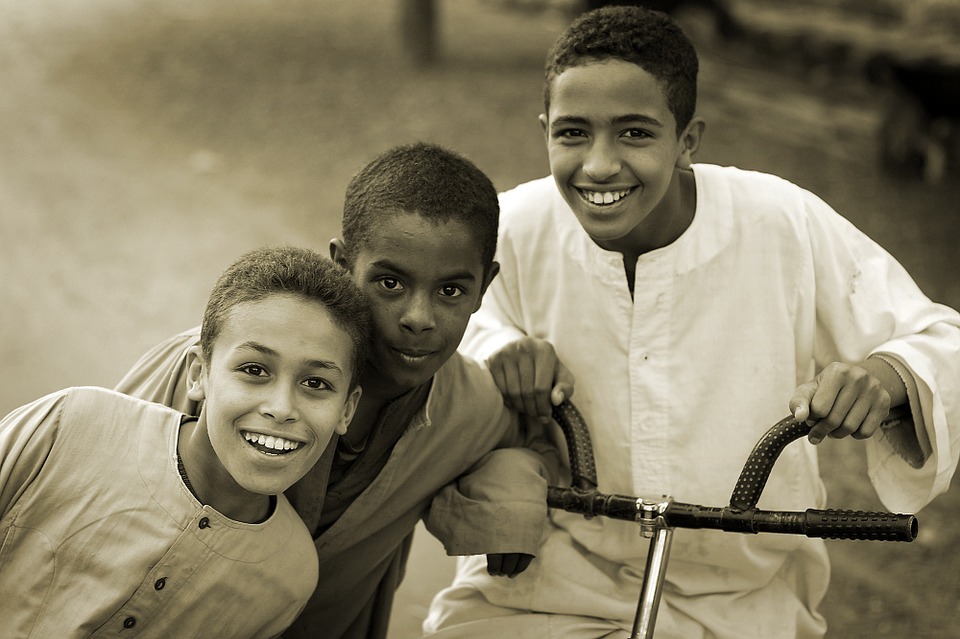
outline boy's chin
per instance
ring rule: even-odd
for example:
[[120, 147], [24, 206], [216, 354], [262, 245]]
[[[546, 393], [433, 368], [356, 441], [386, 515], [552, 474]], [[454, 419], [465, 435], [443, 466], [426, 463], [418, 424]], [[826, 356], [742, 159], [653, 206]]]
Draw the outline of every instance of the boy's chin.
[[406, 392], [429, 382], [435, 374], [437, 369], [432, 368], [428, 371], [419, 371], [416, 373], [405, 373], [392, 376], [394, 385], [398, 391]]
[[248, 477], [238, 483], [247, 491], [254, 494], [268, 496], [278, 495], [283, 493], [292, 486], [303, 476], [309, 471], [308, 467], [301, 472], [298, 468], [295, 472], [285, 473], [283, 477]]

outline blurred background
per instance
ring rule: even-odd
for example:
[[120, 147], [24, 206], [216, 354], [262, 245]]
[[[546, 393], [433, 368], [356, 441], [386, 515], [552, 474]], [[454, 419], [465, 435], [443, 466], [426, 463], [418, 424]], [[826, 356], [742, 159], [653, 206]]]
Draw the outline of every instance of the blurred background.
[[[56, 388], [85, 384], [112, 386], [143, 351], [173, 333], [198, 324], [207, 293], [221, 270], [247, 249], [280, 241], [324, 248], [338, 232], [342, 193], [351, 175], [374, 156], [396, 144], [428, 139], [462, 152], [488, 173], [500, 191], [549, 172], [540, 129], [542, 63], [547, 47], [588, 0], [85, 0], [0, 0], [0, 362], [0, 415]], [[958, 124], [960, 0], [700, 0], [650, 3], [675, 12], [700, 48], [702, 60], [700, 111], [709, 124], [697, 160], [774, 172], [814, 191], [899, 258], [931, 299], [960, 308]], [[960, 536], [953, 519], [960, 501], [956, 487], [920, 513], [921, 533], [915, 544], [830, 543], [835, 575], [824, 611], [831, 625], [828, 637], [948, 637], [958, 628]], [[431, 594], [448, 582], [454, 566], [428, 534], [420, 530], [394, 614], [392, 639], [414, 637]], [[828, 442], [820, 449], [833, 507], [881, 508], [864, 476], [862, 453], [854, 442]]]

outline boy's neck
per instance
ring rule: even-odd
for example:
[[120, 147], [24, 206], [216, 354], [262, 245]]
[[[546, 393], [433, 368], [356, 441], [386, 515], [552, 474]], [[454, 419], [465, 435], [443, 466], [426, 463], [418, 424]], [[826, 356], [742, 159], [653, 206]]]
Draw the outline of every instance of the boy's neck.
[[664, 198], [648, 219], [652, 228], [645, 229], [642, 223], [636, 230], [636, 234], [625, 248], [619, 251], [623, 256], [624, 267], [629, 290], [632, 298], [634, 289], [636, 263], [641, 255], [672, 244], [688, 229], [694, 219], [696, 208], [696, 186], [693, 171], [688, 169], [678, 169], [674, 175], [673, 181]]
[[271, 501], [269, 496], [251, 492], [242, 488], [221, 465], [211, 444], [205, 428], [201, 425], [200, 420], [191, 420], [183, 423], [180, 428], [177, 450], [188, 479], [190, 489], [201, 503], [210, 506], [232, 520], [248, 523], [258, 523], [264, 521], [270, 515]]
[[340, 437], [353, 445], [362, 444], [368, 437], [371, 431], [376, 424], [383, 408], [399, 397], [412, 389], [399, 387], [385, 379], [371, 365], [361, 378], [362, 393], [355, 412], [352, 418], [346, 435]]

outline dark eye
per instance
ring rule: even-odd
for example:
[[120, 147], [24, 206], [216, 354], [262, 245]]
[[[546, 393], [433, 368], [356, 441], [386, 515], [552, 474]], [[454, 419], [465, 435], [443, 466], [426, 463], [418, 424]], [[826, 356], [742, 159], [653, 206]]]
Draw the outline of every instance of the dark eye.
[[463, 295], [464, 291], [461, 287], [453, 285], [447, 285], [439, 288], [440, 295], [446, 297], [457, 297]]
[[246, 364], [237, 369], [251, 376], [256, 377], [264, 377], [267, 373], [266, 369], [262, 366], [258, 364]]
[[556, 136], [560, 138], [564, 138], [571, 139], [581, 138], [586, 136], [586, 132], [584, 130], [571, 128], [572, 129], [564, 129], [557, 131]]
[[633, 128], [625, 131], [623, 136], [633, 139], [645, 139], [653, 136], [648, 130], [637, 128]]
[[387, 290], [392, 291], [402, 290], [403, 288], [402, 284], [400, 283], [398, 279], [390, 277], [384, 277], [377, 280], [377, 284], [381, 287]]
[[305, 386], [311, 389], [316, 390], [322, 390], [331, 388], [330, 384], [325, 380], [321, 378], [307, 378], [301, 383]]

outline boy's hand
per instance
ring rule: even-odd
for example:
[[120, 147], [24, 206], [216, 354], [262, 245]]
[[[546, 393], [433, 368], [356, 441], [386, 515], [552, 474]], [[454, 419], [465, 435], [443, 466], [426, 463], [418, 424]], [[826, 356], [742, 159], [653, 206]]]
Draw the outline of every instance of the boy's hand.
[[492, 576], [504, 576], [512, 578], [525, 571], [533, 559], [533, 555], [522, 553], [497, 553], [497, 554], [487, 554], [487, 572]]
[[542, 339], [525, 337], [505, 346], [487, 359], [487, 365], [498, 387], [504, 396], [506, 405], [520, 412], [537, 417], [543, 422], [551, 420], [553, 406], [558, 405], [574, 393], [574, 377], [559, 360], [552, 344]]
[[789, 403], [790, 409], [796, 420], [813, 425], [808, 437], [810, 443], [817, 444], [826, 436], [837, 438], [852, 436], [857, 439], [867, 439], [875, 433], [888, 413], [891, 406], [891, 391], [902, 402], [899, 391], [903, 383], [889, 365], [874, 357], [856, 366], [836, 362], [829, 365], [814, 379], [798, 387]]

